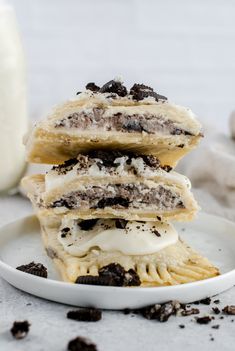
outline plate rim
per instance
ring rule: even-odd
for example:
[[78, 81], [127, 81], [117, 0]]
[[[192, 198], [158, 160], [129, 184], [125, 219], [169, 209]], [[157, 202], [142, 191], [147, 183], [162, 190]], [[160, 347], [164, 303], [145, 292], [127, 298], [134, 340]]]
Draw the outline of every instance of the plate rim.
[[[151, 287], [134, 287], [130, 289], [130, 287], [126, 287], [104, 286], [95, 285], [96, 291], [99, 292], [103, 292], [109, 290], [117, 292], [124, 292], [128, 294], [133, 293], [134, 290], [136, 294], [138, 294], [143, 292], [147, 293], [157, 290], [162, 292], [167, 289], [168, 293], [171, 289], [171, 291], [184, 290], [182, 289], [192, 288], [199, 285], [201, 286], [206, 285], [209, 280], [212, 284], [224, 279], [229, 279], [230, 276], [235, 275], [235, 268], [227, 272], [221, 274], [215, 277], [209, 278], [202, 280], [176, 285], [169, 286]], [[48, 278], [44, 278], [33, 275], [20, 271], [15, 268], [4, 262], [0, 255], [0, 274], [2, 277], [2, 269], [5, 271], [9, 270], [11, 274], [21, 275], [23, 280], [41, 281], [42, 286], [52, 284], [54, 288], [57, 287], [73, 289], [86, 290], [90, 290], [94, 289], [94, 285], [82, 284], [76, 284], [68, 282], [61, 281]], [[25, 216], [9, 222], [0, 227], [0, 231], [4, 230], [8, 226], [14, 225], [21, 221], [32, 220], [38, 220], [36, 214]], [[221, 220], [226, 223], [235, 227], [235, 222], [223, 217], [212, 214], [210, 214], [205, 211], [201, 211], [200, 215], [209, 217], [212, 219]], [[3, 276], [2, 278], [7, 281]]]

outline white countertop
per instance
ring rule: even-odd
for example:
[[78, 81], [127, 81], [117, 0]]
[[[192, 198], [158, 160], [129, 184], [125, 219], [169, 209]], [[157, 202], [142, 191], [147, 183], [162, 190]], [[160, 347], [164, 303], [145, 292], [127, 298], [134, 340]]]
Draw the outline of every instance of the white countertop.
[[[137, 315], [125, 315], [121, 312], [103, 312], [103, 317], [101, 321], [95, 323], [77, 322], [66, 319], [66, 314], [71, 307], [39, 299], [16, 289], [0, 278], [0, 351], [49, 351], [58, 351], [66, 350], [68, 341], [77, 336], [83, 336], [88, 337], [97, 344], [99, 351], [118, 351], [122, 350], [135, 351], [145, 350], [150, 351], [160, 350], [165, 351], [171, 349], [177, 351], [184, 348], [188, 351], [205, 350], [222, 351], [233, 350], [235, 323], [231, 322], [235, 317], [230, 316], [221, 321], [217, 315], [210, 325], [197, 325], [193, 317], [171, 317], [167, 323], [161, 323], [154, 321], [149, 321]], [[31, 213], [31, 205], [27, 200], [19, 196], [7, 197], [0, 198], [0, 225], [1, 225]], [[9, 331], [14, 320], [28, 320], [32, 325], [28, 336], [22, 340], [14, 340]], [[223, 307], [228, 304], [235, 304], [235, 288], [218, 296], [222, 303], [213, 306]], [[201, 315], [210, 312], [212, 306], [200, 305]], [[220, 324], [220, 328], [216, 330], [210, 327], [216, 324]], [[185, 324], [185, 329], [179, 329], [179, 324]], [[210, 341], [212, 336], [215, 341]]]

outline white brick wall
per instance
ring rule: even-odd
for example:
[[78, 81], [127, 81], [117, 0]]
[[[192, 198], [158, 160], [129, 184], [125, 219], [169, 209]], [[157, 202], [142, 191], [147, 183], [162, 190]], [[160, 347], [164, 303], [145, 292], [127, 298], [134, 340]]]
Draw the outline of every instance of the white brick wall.
[[28, 64], [30, 91], [30, 110], [33, 118], [37, 118], [54, 104], [71, 96], [83, 87], [87, 81], [93, 80], [101, 84], [116, 75], [123, 75], [128, 84], [135, 82], [143, 82], [151, 85], [174, 101], [191, 107], [200, 117], [202, 121], [211, 123], [223, 130], [227, 130], [227, 118], [231, 110], [235, 107], [235, 1], [229, 0], [163, 0], [19, 0], [11, 0], [15, 6], [24, 41]]

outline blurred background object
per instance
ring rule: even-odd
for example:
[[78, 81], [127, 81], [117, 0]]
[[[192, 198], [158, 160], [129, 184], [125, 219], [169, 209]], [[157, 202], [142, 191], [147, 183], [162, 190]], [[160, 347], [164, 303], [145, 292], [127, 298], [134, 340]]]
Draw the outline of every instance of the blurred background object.
[[25, 167], [25, 151], [22, 142], [23, 136], [26, 132], [28, 127], [26, 108], [26, 90], [25, 67], [25, 62], [14, 11], [7, 1], [0, 0], [0, 192], [10, 191], [17, 186]]

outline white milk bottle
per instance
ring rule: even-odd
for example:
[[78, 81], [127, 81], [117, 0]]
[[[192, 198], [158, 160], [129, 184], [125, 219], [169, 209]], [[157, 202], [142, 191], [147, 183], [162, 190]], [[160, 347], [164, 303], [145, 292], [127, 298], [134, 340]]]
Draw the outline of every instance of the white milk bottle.
[[6, 1], [0, 0], [0, 193], [8, 192], [17, 187], [25, 169], [25, 153], [22, 139], [27, 130], [28, 124], [26, 106], [26, 88], [25, 67], [24, 56], [13, 8]]

